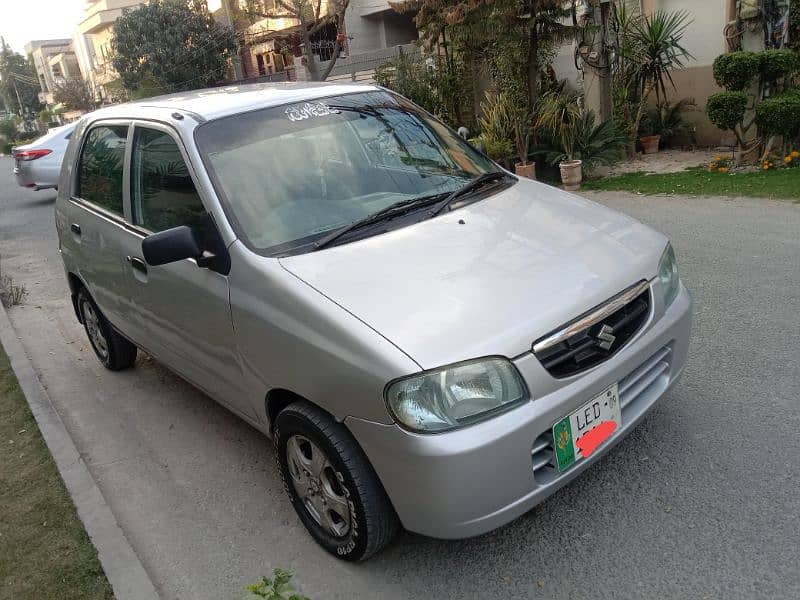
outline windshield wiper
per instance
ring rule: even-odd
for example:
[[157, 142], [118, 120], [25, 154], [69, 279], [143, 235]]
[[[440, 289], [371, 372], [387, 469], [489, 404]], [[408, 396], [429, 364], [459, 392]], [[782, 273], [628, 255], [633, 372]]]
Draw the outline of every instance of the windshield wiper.
[[461, 196], [478, 188], [486, 183], [511, 176], [511, 175], [503, 171], [491, 171], [480, 175], [474, 178], [461, 187], [451, 193], [437, 205], [433, 209], [430, 213], [431, 218], [436, 216], [446, 208], [454, 201]]
[[374, 213], [368, 215], [332, 232], [314, 243], [314, 249], [318, 250], [328, 246], [335, 241], [352, 231], [374, 223], [396, 217], [408, 211], [414, 206], [427, 204], [443, 196], [445, 193], [440, 193], [402, 200], [394, 203]]

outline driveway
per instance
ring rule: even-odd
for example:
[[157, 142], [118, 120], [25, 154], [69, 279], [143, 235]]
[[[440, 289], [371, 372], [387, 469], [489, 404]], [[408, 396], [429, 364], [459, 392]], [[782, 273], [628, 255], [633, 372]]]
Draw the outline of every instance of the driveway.
[[673, 239], [684, 280], [695, 296], [694, 338], [684, 379], [640, 427], [591, 470], [525, 516], [493, 533], [464, 541], [440, 541], [403, 533], [394, 545], [365, 564], [349, 565], [329, 557], [307, 536], [283, 495], [271, 447], [262, 435], [140, 353], [136, 369], [121, 373], [106, 372], [95, 358], [73, 314], [57, 250], [53, 219], [54, 192], [30, 192], [14, 186], [9, 158], [0, 158], [0, 249], [4, 269], [30, 290], [26, 304], [9, 311], [15, 328], [110, 507], [165, 599], [236, 599], [244, 585], [279, 567], [295, 570], [297, 586], [314, 600], [340, 598], [630, 598], [634, 597], [733, 598], [800, 598], [800, 404], [800, 205], [773, 201], [644, 197], [618, 193], [592, 197], [664, 230]]

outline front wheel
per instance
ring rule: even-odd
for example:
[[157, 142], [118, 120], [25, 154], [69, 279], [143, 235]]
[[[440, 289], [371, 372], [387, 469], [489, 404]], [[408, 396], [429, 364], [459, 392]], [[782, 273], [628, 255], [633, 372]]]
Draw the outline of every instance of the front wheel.
[[324, 412], [308, 402], [295, 402], [280, 412], [275, 421], [274, 439], [278, 464], [286, 491], [300, 519], [317, 542], [331, 554], [348, 561], [359, 561], [368, 558], [390, 542], [399, 528], [397, 516], [380, 482], [366, 457], [347, 429]]

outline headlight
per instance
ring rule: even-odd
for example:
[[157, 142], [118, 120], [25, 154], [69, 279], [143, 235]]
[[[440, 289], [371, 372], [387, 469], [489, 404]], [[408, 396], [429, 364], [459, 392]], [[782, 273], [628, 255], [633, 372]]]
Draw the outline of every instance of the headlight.
[[663, 293], [664, 305], [665, 308], [669, 306], [678, 294], [680, 282], [677, 265], [674, 253], [672, 246], [669, 242], [660, 260], [658, 272], [658, 276]]
[[403, 379], [390, 384], [386, 390], [386, 399], [390, 412], [399, 423], [410, 429], [421, 432], [438, 432], [453, 429], [485, 419], [492, 415], [506, 410], [526, 400], [528, 396], [525, 385], [516, 367], [508, 359], [492, 357], [474, 360], [447, 366]]

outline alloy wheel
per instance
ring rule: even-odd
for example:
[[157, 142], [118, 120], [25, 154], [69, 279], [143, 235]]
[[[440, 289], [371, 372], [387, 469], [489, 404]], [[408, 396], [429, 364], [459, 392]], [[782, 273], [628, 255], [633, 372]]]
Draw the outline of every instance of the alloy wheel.
[[108, 343], [102, 331], [97, 313], [89, 302], [83, 302], [83, 315], [86, 328], [90, 341], [97, 352], [104, 360], [108, 357]]
[[351, 530], [351, 511], [349, 498], [350, 494], [345, 485], [343, 476], [335, 469], [325, 453], [309, 439], [301, 435], [292, 435], [286, 445], [286, 456], [290, 474], [294, 488], [305, 509], [315, 522], [329, 534], [336, 538], [345, 537]]

